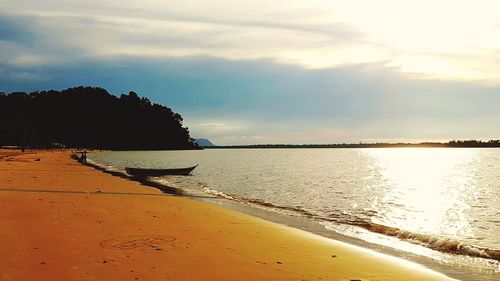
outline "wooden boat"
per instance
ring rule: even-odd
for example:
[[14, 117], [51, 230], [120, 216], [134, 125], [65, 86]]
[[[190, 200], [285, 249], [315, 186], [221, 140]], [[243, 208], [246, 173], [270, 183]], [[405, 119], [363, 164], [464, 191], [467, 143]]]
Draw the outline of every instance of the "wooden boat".
[[139, 168], [135, 168], [127, 167], [125, 169], [128, 174], [134, 176], [142, 176], [140, 177], [149, 176], [154, 176], [175, 175], [187, 175], [198, 166], [198, 164], [190, 167], [182, 168], [160, 169]]

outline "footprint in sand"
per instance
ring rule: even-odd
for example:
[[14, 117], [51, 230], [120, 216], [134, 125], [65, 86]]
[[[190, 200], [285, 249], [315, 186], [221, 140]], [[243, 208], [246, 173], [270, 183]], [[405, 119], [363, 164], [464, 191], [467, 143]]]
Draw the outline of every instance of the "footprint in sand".
[[127, 236], [109, 239], [105, 240], [100, 243], [100, 246], [107, 249], [126, 250], [130, 250], [138, 248], [153, 249], [159, 251], [166, 247], [173, 248], [176, 238], [168, 236], [146, 235], [142, 235], [140, 236]]

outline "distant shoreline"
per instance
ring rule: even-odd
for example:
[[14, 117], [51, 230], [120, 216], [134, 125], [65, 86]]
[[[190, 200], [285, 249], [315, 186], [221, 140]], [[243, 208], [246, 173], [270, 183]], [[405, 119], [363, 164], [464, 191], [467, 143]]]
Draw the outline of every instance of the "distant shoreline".
[[256, 148], [260, 149], [287, 148], [403, 148], [407, 147], [412, 148], [412, 147], [433, 148], [496, 148], [500, 147], [500, 140], [481, 141], [472, 140], [468, 141], [464, 141], [436, 142], [408, 143], [364, 143], [350, 144], [346, 143], [338, 144], [268, 144], [246, 145], [213, 146], [202, 146], [203, 149], [242, 149], [240, 148], [249, 149]]
[[[500, 148], [500, 140], [478, 141], [474, 140], [458, 141], [453, 140], [448, 142], [432, 142], [410, 143], [352, 143], [330, 144], [265, 144], [243, 145], [225, 145], [199, 146], [194, 148], [154, 149], [131, 149], [132, 150], [140, 151], [151, 150], [188, 150], [211, 149], [294, 149], [317, 148]], [[42, 147], [22, 146], [18, 145], [0, 146], [1, 149], [54, 149], [81, 149], [83, 148], [60, 146], [48, 147], [40, 146]], [[131, 151], [128, 149], [103, 149], [110, 151]], [[84, 149], [95, 150], [104, 150], [88, 147]]]

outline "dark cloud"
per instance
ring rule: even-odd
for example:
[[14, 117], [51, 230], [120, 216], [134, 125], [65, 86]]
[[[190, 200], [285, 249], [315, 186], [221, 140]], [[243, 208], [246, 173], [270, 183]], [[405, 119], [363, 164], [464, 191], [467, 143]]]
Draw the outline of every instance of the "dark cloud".
[[[420, 139], [457, 138], [461, 136], [488, 135], [500, 134], [498, 130], [492, 130], [492, 124], [500, 119], [500, 114], [496, 107], [500, 102], [499, 88], [479, 86], [473, 84], [411, 79], [400, 76], [397, 72], [378, 65], [363, 65], [325, 70], [304, 70], [293, 66], [276, 64], [268, 61], [254, 61], [242, 62], [201, 58], [152, 60], [114, 60], [86, 62], [63, 66], [49, 66], [36, 69], [30, 73], [34, 78], [42, 74], [44, 79], [26, 79], [26, 81], [0, 78], [1, 91], [61, 89], [78, 85], [102, 86], [117, 94], [133, 90], [157, 102], [167, 104], [182, 114], [188, 123], [192, 120], [205, 123], [220, 121], [247, 124], [246, 128], [217, 132], [218, 137], [242, 134], [249, 136], [275, 133], [288, 134], [289, 139], [292, 132], [305, 132], [316, 133], [322, 130], [344, 130], [349, 136], [329, 141], [356, 140], [370, 138], [416, 138]], [[246, 138], [242, 140], [255, 142], [266, 141], [261, 138]]]

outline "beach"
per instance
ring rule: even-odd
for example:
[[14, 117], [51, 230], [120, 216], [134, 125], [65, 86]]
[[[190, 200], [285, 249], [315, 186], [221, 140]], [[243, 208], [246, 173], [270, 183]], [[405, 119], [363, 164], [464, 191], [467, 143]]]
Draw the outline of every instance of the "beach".
[[80, 164], [70, 158], [71, 151], [32, 151], [0, 150], [0, 281], [47, 280], [364, 280], [454, 280], [441, 274], [407, 261], [267, 221], [231, 210], [187, 198], [165, 194], [158, 190], [136, 182], [114, 176]]

